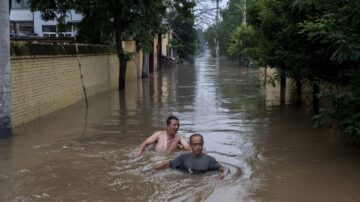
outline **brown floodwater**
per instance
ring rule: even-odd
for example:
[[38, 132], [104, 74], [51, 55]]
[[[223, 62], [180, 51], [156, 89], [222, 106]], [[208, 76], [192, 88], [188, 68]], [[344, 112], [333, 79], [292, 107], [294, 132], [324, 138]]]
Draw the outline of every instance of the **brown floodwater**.
[[[337, 201], [360, 201], [360, 151], [347, 140], [326, 129], [313, 129], [311, 118], [307, 112], [288, 101], [285, 106], [280, 106], [279, 92], [277, 88], [261, 86], [260, 75], [257, 69], [240, 68], [234, 65], [223, 62], [218, 63], [206, 54], [197, 58], [194, 65], [179, 65], [173, 68], [166, 68], [148, 78], [128, 84], [125, 94], [111, 91], [90, 97], [88, 110], [84, 103], [78, 103], [14, 129], [14, 138], [0, 140], [0, 201], [24, 202], [33, 201], [208, 201]], [[207, 173], [203, 175], [191, 175], [174, 170], [152, 171], [152, 164], [177, 156], [181, 151], [171, 155], [160, 155], [148, 149], [143, 156], [136, 156], [136, 150], [140, 143], [153, 132], [164, 128], [166, 118], [170, 115], [178, 116], [181, 124], [180, 131], [187, 138], [194, 132], [204, 134], [206, 151], [231, 171], [224, 180], [217, 179], [216, 173]]]

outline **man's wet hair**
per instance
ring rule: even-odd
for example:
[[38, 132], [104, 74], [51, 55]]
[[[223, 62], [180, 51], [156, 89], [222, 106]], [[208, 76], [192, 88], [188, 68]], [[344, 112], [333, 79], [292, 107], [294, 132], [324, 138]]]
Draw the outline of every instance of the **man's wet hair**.
[[179, 120], [177, 117], [173, 116], [170, 116], [168, 117], [166, 122], [168, 126], [170, 125], [172, 120], [180, 121]]
[[192, 141], [192, 138], [197, 137], [201, 137], [203, 143], [204, 141], [203, 136], [201, 134], [195, 133], [196, 134], [192, 134], [189, 139], [190, 141], [190, 145]]

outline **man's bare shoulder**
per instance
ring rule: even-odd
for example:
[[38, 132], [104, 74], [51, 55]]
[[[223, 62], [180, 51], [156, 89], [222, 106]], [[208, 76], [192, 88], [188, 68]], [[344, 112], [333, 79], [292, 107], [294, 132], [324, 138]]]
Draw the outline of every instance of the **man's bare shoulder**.
[[159, 136], [163, 135], [163, 131], [158, 131], [154, 132], [152, 136], [157, 137], [161, 137]]

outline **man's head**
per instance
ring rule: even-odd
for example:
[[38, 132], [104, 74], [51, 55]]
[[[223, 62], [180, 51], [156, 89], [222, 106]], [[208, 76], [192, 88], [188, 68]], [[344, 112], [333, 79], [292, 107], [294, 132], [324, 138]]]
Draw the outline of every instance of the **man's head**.
[[178, 118], [174, 116], [169, 116], [171, 117], [168, 117], [166, 122], [167, 124], [167, 133], [170, 134], [175, 135], [177, 132], [180, 126]]
[[194, 134], [190, 136], [190, 145], [192, 149], [192, 153], [195, 155], [201, 155], [203, 150], [204, 141], [203, 140], [203, 136], [200, 134]]

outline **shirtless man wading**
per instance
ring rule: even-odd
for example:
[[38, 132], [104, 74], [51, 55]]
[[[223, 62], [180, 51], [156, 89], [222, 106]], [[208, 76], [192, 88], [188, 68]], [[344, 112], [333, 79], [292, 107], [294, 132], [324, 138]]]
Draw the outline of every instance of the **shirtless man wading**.
[[179, 134], [177, 132], [179, 128], [179, 122], [178, 118], [174, 116], [171, 116], [166, 120], [167, 126], [165, 131], [158, 131], [156, 132], [148, 138], [140, 145], [138, 153], [139, 155], [143, 154], [144, 151], [146, 147], [152, 144], [154, 144], [155, 151], [169, 153], [174, 152], [179, 144], [185, 149], [191, 152], [191, 148], [188, 142]]

